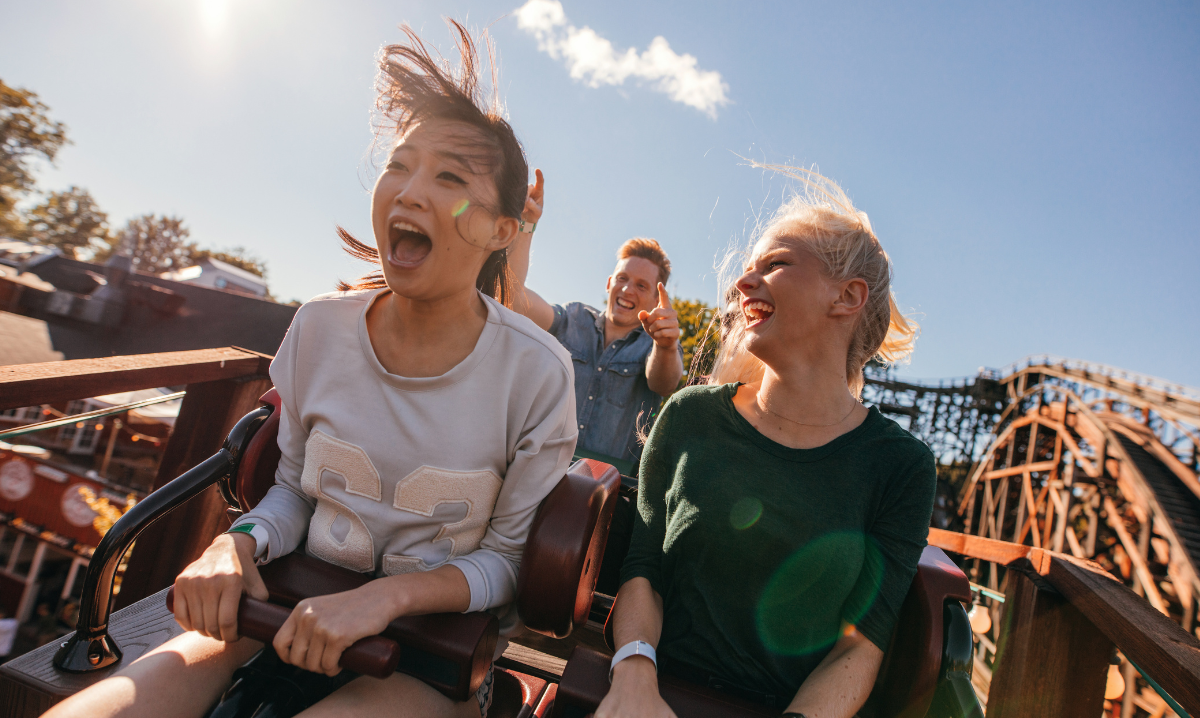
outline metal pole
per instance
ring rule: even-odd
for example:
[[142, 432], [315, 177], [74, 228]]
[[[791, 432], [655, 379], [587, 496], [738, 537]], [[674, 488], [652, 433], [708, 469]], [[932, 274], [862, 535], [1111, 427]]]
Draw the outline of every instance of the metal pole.
[[122, 427], [122, 422], [117, 418], [113, 423], [106, 450], [102, 464], [99, 472], [102, 477], [109, 478], [107, 472], [113, 453], [115, 444], [118, 434]]

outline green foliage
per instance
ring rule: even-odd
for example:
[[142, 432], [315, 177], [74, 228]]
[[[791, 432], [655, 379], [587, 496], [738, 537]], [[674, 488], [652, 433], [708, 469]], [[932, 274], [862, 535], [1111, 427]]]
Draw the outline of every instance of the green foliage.
[[[117, 234], [116, 239], [112, 241], [113, 249], [130, 253], [134, 270], [154, 274], [177, 271], [192, 266], [207, 258], [211, 258], [231, 265], [265, 278], [267, 267], [265, 261], [250, 254], [245, 248], [237, 247], [226, 250], [203, 249], [190, 241], [190, 232], [181, 218], [147, 214], [131, 219]], [[97, 257], [100, 262], [106, 259], [105, 255]]]
[[206, 258], [216, 259], [262, 277], [266, 275], [266, 263], [240, 246], [225, 250], [202, 249], [189, 240], [190, 232], [181, 218], [147, 214], [131, 219], [114, 237], [109, 234], [108, 218], [87, 190], [73, 185], [63, 192], [50, 192], [44, 200], [23, 214], [15, 206], [24, 197], [36, 191], [33, 173], [37, 161], [53, 162], [60, 148], [67, 142], [65, 125], [48, 118], [49, 108], [31, 91], [10, 87], [0, 80], [0, 237], [13, 237], [59, 248], [66, 256], [103, 263], [117, 250], [131, 253], [134, 270], [154, 274], [175, 271], [191, 266]]
[[196, 249], [192, 252], [192, 262], [197, 263], [206, 258], [211, 258], [239, 268], [265, 279], [267, 268], [265, 261], [251, 254], [244, 247], [235, 247], [224, 251]]
[[52, 162], [60, 148], [67, 142], [65, 125], [48, 119], [49, 108], [40, 101], [35, 93], [26, 90], [10, 87], [0, 80], [0, 236], [20, 236], [24, 229], [24, 223], [14, 207], [22, 197], [33, 191], [35, 184], [33, 169], [37, 159]]
[[66, 256], [84, 259], [108, 251], [110, 240], [106, 214], [100, 208], [87, 190], [72, 185], [65, 192], [51, 192], [44, 201], [27, 212], [24, 218], [25, 226], [22, 236], [33, 242], [58, 247]]
[[130, 253], [133, 267], [136, 271], [154, 274], [180, 270], [193, 265], [192, 256], [197, 249], [194, 243], [189, 242], [190, 232], [181, 218], [146, 214], [132, 219], [118, 232], [117, 245], [122, 251]]
[[10, 87], [0, 80], [0, 237], [13, 237], [59, 248], [66, 256], [103, 263], [117, 249], [131, 253], [135, 270], [155, 274], [183, 269], [207, 258], [213, 258], [262, 277], [266, 274], [266, 263], [240, 246], [224, 251], [201, 249], [190, 240], [190, 232], [181, 218], [146, 214], [132, 219], [113, 237], [109, 234], [108, 218], [87, 190], [73, 185], [63, 192], [50, 192], [45, 199], [23, 214], [17, 211], [16, 204], [24, 197], [36, 191], [33, 172], [38, 161], [53, 162], [60, 148], [68, 142], [64, 125], [49, 118], [49, 108], [31, 91]]
[[702, 301], [672, 298], [672, 306], [677, 313], [681, 330], [680, 343], [683, 349], [683, 359], [685, 374], [681, 381], [685, 382], [710, 372], [719, 344], [719, 328], [715, 320], [717, 316], [715, 309]]

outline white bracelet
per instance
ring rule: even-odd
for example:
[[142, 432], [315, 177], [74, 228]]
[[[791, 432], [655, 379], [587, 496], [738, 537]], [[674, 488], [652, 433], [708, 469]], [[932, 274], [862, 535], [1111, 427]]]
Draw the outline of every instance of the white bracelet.
[[615, 654], [612, 659], [608, 678], [611, 685], [614, 670], [616, 665], [627, 658], [637, 655], [643, 656], [649, 658], [655, 666], [657, 672], [657, 668], [656, 651], [652, 645], [639, 639], [623, 645]]

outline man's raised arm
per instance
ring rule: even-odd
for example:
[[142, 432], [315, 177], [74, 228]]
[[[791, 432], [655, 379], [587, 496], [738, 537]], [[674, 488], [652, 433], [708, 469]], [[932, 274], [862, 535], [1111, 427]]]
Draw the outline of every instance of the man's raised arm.
[[679, 346], [679, 339], [681, 335], [677, 314], [673, 308], [663, 284], [659, 281], [657, 288], [659, 295], [659, 304], [653, 311], [641, 311], [638, 316], [645, 330], [655, 343], [646, 362], [646, 377], [649, 388], [660, 396], [668, 397], [675, 391], [684, 371]]
[[537, 294], [526, 287], [526, 282], [529, 266], [533, 229], [543, 213], [544, 181], [541, 169], [535, 170], [536, 183], [530, 186], [522, 217], [524, 224], [516, 239], [510, 246], [508, 252], [508, 262], [516, 277], [515, 298], [512, 309], [529, 318], [542, 329], [548, 331], [554, 319], [554, 308]]

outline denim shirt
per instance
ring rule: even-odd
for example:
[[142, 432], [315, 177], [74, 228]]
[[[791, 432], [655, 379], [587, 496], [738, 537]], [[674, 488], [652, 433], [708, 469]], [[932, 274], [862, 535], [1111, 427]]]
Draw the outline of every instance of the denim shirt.
[[663, 401], [662, 397], [649, 388], [646, 377], [646, 361], [655, 343], [640, 326], [608, 346], [604, 347], [606, 319], [603, 311], [577, 302], [554, 306], [554, 319], [549, 330], [571, 354], [575, 377], [576, 405], [579, 434], [577, 449], [635, 462], [641, 457], [641, 445], [636, 435], [639, 426], [648, 431]]

